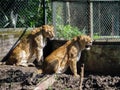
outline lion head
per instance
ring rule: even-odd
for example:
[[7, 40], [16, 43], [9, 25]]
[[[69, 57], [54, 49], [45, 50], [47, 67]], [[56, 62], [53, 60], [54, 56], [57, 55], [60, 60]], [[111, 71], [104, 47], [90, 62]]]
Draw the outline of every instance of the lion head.
[[49, 25], [43, 25], [42, 28], [42, 32], [44, 37], [46, 38], [50, 38], [51, 39], [55, 36], [54, 31], [54, 27]]
[[32, 30], [31, 34], [34, 35], [38, 35], [42, 33], [43, 37], [52, 39], [55, 35], [54, 32], [54, 27], [51, 25], [44, 25], [40, 27], [33, 30]]
[[92, 45], [92, 38], [91, 40], [90, 36], [84, 35], [80, 35], [82, 36], [77, 36], [77, 41], [78, 41], [81, 48], [83, 49], [90, 50], [90, 48]]

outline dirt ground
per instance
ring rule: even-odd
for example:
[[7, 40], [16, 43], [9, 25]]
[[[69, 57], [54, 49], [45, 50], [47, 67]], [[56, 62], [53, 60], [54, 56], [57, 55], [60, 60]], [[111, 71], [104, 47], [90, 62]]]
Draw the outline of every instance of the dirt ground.
[[36, 68], [32, 67], [26, 67], [28, 68], [22, 67], [19, 66], [19, 67], [7, 65], [1, 65], [0, 68], [0, 90], [27, 90], [31, 89], [32, 90], [33, 87], [34, 89], [34, 85], [30, 85], [28, 81], [30, 80], [33, 75], [33, 72], [36, 71]]
[[[83, 90], [120, 90], [120, 78], [119, 76], [115, 76], [105, 75], [107, 76], [101, 75], [86, 75], [83, 82]], [[54, 86], [49, 87], [52, 89], [50, 90], [79, 90], [80, 80], [79, 78], [76, 78], [70, 75], [69, 75], [61, 74], [63, 75], [59, 75], [56, 82], [52, 85]]]
[[[37, 70], [36, 69], [35, 67], [20, 67], [20, 66], [18, 67], [6, 65], [1, 65], [0, 68], [0, 90], [33, 90], [36, 86], [37, 83], [38, 85], [39, 80], [45, 76], [42, 75], [36, 75], [33, 73]], [[97, 75], [85, 73], [85, 75], [83, 83], [83, 90], [120, 90], [120, 76], [102, 75]], [[56, 82], [51, 86], [47, 88], [49, 89], [46, 90], [79, 90], [79, 84], [80, 78], [76, 78], [72, 76], [74, 75], [68, 74], [58, 74], [57, 76], [56, 74], [55, 80], [56, 78]], [[35, 75], [34, 79], [33, 76], [33, 75]]]

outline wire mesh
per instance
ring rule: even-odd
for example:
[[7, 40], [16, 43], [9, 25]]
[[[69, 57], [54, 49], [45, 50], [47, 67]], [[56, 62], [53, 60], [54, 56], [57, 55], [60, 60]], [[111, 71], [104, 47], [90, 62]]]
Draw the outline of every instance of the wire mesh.
[[93, 2], [94, 6], [93, 9], [93, 13], [94, 17], [93, 20], [94, 24], [93, 22], [94, 26], [93, 25], [94, 29], [94, 35], [99, 37], [96, 38], [96, 39], [99, 38], [105, 39], [104, 38], [110, 39], [115, 38], [115, 39], [118, 38], [116, 39], [120, 38], [119, 35], [120, 37], [120, 2], [110, 1], [112, 2], [105, 1], [107, 2]]
[[0, 28], [20, 27], [24, 27], [24, 25], [28, 26], [29, 27], [34, 27], [42, 25], [44, 23], [42, 19], [43, 17], [43, 12], [42, 8], [43, 10], [42, 0], [0, 0]]
[[89, 7], [87, 2], [60, 2], [54, 1], [53, 4], [54, 2], [53, 7], [53, 23], [55, 27], [56, 25], [56, 30], [57, 38], [61, 39], [59, 38], [69, 39], [78, 34], [84, 33], [88, 33], [89, 25]]
[[[56, 29], [57, 38], [61, 38], [70, 39], [70, 38], [79, 34], [91, 34], [91, 35], [95, 40], [108, 39], [106, 40], [111, 39], [118, 40], [120, 37], [120, 1], [118, 0], [73, 0], [52, 0], [52, 8], [51, 10], [51, 5], [49, 2], [49, 0], [46, 0], [46, 8], [47, 23], [50, 23], [50, 25], [52, 21]], [[0, 28], [8, 28], [15, 27], [13, 28], [23, 27], [26, 25], [29, 27], [36, 27], [41, 25], [44, 23], [43, 16], [44, 16], [43, 9], [43, 4], [42, 0], [1, 0], [0, 3]], [[53, 21], [50, 19], [53, 18]], [[92, 7], [90, 6], [93, 5]]]
[[[64, 1], [57, 0], [53, 0], [53, 23], [56, 27], [56, 33], [58, 38], [62, 38], [65, 37], [65, 39], [69, 39], [69, 37], [72, 37], [77, 34], [74, 33], [83, 34], [88, 34], [92, 35], [93, 39], [96, 40], [112, 40], [110, 39], [118, 40], [120, 37], [120, 1], [118, 0], [84, 0], [86, 1], [78, 0], [62, 0]], [[66, 28], [66, 25], [70, 25], [70, 26]], [[76, 27], [79, 32], [76, 32]], [[70, 32], [71, 27], [73, 27], [72, 30]], [[71, 33], [74, 35], [69, 35]], [[69, 33], [66, 33], [67, 32]]]

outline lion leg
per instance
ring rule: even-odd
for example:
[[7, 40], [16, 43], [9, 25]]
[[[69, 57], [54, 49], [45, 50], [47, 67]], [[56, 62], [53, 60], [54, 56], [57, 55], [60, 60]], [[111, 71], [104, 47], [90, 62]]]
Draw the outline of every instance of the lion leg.
[[62, 73], [61, 70], [59, 62], [55, 64], [57, 65], [54, 66], [54, 69], [55, 73], [59, 73], [58, 74]]
[[21, 60], [20, 62], [15, 65], [20, 66], [22, 66], [27, 67], [28, 65], [26, 60]]
[[25, 51], [22, 51], [21, 53], [20, 51], [19, 58], [17, 58], [18, 62], [15, 64], [19, 66], [23, 66], [27, 67], [28, 66], [27, 61], [27, 55]]
[[42, 65], [43, 57], [43, 49], [39, 48], [38, 47], [36, 52], [37, 64], [38, 62], [41, 66]]
[[58, 71], [59, 65], [57, 60], [52, 61], [54, 62], [46, 62], [46, 60], [43, 64], [44, 68], [43, 69], [44, 73], [59, 73], [59, 69]]
[[72, 59], [71, 61], [70, 59], [70, 68], [74, 75], [77, 77], [79, 76], [77, 73], [77, 63], [76, 59]]

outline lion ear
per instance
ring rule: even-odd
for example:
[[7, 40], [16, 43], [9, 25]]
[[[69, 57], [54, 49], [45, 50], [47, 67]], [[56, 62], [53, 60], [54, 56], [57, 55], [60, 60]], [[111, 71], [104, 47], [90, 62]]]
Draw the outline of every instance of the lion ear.
[[77, 36], [73, 38], [72, 41], [78, 41], [79, 37], [80, 36]]
[[44, 29], [45, 27], [45, 25], [42, 25], [41, 28]]
[[36, 30], [32, 30], [31, 33], [33, 36], [36, 32]]
[[48, 25], [42, 25], [41, 28], [41, 30], [46, 30], [44, 29], [48, 27]]
[[53, 28], [55, 27], [53, 25], [49, 25]]
[[33, 35], [41, 31], [42, 27], [38, 28], [37, 28], [31, 31], [32, 36]]
[[77, 36], [77, 37], [78, 42], [81, 38], [81, 35], [79, 36]]
[[75, 37], [74, 36], [73, 41], [76, 41], [77, 39], [77, 37]]

